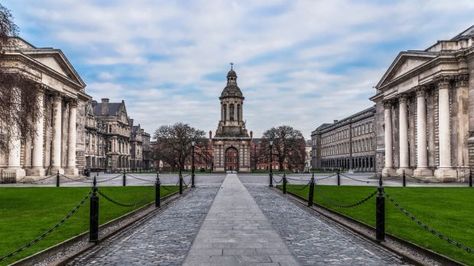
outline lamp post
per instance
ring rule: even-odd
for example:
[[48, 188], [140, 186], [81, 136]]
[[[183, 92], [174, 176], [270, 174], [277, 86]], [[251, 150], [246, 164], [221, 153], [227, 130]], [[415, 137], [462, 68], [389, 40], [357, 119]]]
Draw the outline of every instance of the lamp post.
[[192, 169], [191, 178], [191, 187], [194, 188], [195, 186], [195, 141], [193, 141], [191, 142], [192, 148], [192, 164], [191, 171]]
[[273, 140], [270, 140], [269, 144], [270, 149], [270, 153], [269, 154], [270, 158], [269, 163], [270, 161], [269, 170], [269, 187], [273, 187], [273, 172], [272, 168], [273, 160]]

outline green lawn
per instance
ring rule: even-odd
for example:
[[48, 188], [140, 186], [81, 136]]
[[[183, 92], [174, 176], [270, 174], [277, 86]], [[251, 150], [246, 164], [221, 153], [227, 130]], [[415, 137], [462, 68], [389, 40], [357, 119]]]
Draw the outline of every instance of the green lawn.
[[[92, 189], [84, 187], [80, 188], [64, 187], [58, 188], [44, 187], [42, 188], [0, 188], [0, 257], [12, 252], [24, 244], [35, 238], [53, 226], [65, 216]], [[155, 193], [153, 186], [143, 187], [132, 186], [128, 187], [100, 187], [99, 190], [120, 203], [129, 204], [139, 203], [134, 207], [122, 207], [112, 204], [99, 195], [100, 213], [100, 225], [153, 201]], [[9, 259], [2, 261], [0, 265], [5, 265], [35, 253], [60, 242], [87, 231], [89, 227], [89, 199], [74, 216], [64, 223], [61, 227], [39, 242]], [[167, 190], [161, 189], [161, 197], [163, 197], [179, 189], [174, 186]]]
[[[403, 207], [425, 223], [449, 237], [474, 249], [474, 189], [469, 188], [385, 188], [385, 192], [391, 196]], [[390, 201], [386, 198], [386, 231], [389, 233], [467, 264], [474, 265], [474, 255], [451, 245], [419, 227], [419, 226], [397, 209]], [[333, 205], [349, 205], [364, 198], [377, 188], [371, 187], [349, 186], [315, 186], [314, 202], [373, 226], [375, 226], [375, 196], [360, 206], [352, 208], [337, 208]], [[307, 199], [308, 189], [298, 190], [302, 186], [296, 185], [288, 185], [288, 190]]]

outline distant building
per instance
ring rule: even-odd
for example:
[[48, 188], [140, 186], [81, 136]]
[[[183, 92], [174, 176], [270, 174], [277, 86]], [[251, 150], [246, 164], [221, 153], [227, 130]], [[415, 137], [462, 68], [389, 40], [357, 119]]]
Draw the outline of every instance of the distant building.
[[242, 92], [237, 84], [237, 73], [231, 68], [227, 75], [227, 84], [219, 97], [221, 105], [221, 117], [215, 135], [212, 140], [213, 145], [214, 171], [220, 172], [229, 171], [250, 172], [250, 157], [251, 139], [247, 131], [243, 117], [243, 103], [244, 99]]
[[336, 120], [331, 124], [327, 123], [323, 124], [314, 130], [311, 135], [311, 143], [312, 147], [311, 152], [311, 164], [313, 169], [328, 168], [338, 168], [357, 171], [375, 171], [375, 129], [374, 125], [375, 113], [375, 107], [371, 107], [341, 120]]

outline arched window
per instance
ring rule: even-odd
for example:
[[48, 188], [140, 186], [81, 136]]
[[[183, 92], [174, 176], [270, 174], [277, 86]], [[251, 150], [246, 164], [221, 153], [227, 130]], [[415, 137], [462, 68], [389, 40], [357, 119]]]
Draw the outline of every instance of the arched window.
[[240, 121], [241, 119], [240, 115], [241, 111], [241, 106], [239, 103], [237, 106], [237, 121]]
[[225, 104], [223, 104], [223, 119], [224, 121], [227, 120], [227, 105]]
[[230, 121], [234, 121], [234, 104], [230, 104], [230, 111], [229, 109], [230, 113]]

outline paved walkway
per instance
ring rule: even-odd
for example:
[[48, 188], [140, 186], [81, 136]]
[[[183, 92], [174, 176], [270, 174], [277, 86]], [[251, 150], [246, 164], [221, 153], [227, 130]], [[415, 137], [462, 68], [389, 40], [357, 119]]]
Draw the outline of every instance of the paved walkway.
[[100, 244], [90, 251], [77, 258], [70, 264], [75, 265], [138, 265], [142, 266], [149, 265], [180, 265], [182, 264], [201, 225], [207, 213], [218, 190], [218, 186], [208, 187], [201, 187], [191, 191], [182, 198], [176, 201], [160, 214], [147, 221], [138, 227], [127, 230], [112, 238]]
[[249, 192], [255, 199], [260, 208], [275, 228], [283, 238], [291, 251], [302, 265], [401, 265], [406, 264], [399, 256], [373, 243], [343, 227], [318, 215], [308, 212], [287, 199], [279, 193], [270, 189], [266, 186], [247, 185]]
[[257, 205], [254, 200], [235, 174], [228, 174], [222, 185], [200, 230], [183, 265], [294, 265], [298, 264], [279, 235]]

